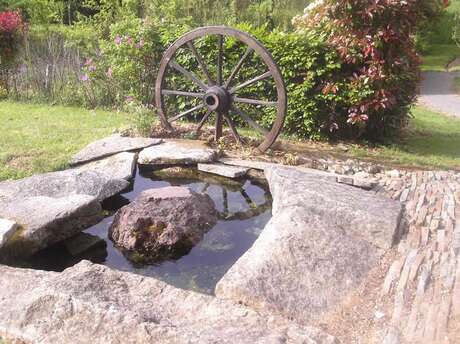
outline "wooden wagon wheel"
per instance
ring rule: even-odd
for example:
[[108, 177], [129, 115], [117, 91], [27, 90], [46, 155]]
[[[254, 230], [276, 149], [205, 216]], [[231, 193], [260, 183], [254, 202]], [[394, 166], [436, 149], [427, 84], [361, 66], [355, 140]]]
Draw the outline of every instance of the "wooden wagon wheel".
[[[276, 140], [282, 129], [286, 112], [287, 100], [285, 85], [281, 73], [272, 56], [262, 44], [254, 38], [246, 33], [232, 28], [219, 26], [210, 26], [196, 29], [182, 36], [167, 49], [161, 61], [155, 88], [155, 98], [158, 111], [162, 124], [167, 130], [173, 130], [171, 123], [199, 111], [205, 111], [196, 128], [197, 135], [207, 120], [214, 114], [216, 127], [215, 136], [216, 142], [222, 135], [223, 122], [226, 122], [236, 140], [240, 143], [244, 142], [237, 130], [236, 120], [244, 123], [265, 137], [258, 147], [261, 152], [266, 151]], [[224, 79], [223, 65], [224, 61], [224, 41], [230, 37], [234, 38], [248, 47], [237, 63], [232, 66], [231, 73]], [[271, 100], [264, 100], [239, 97], [239, 92], [252, 85], [269, 79], [274, 81], [277, 99]], [[208, 65], [194, 43], [196, 40], [209, 36], [217, 36], [215, 65]], [[165, 105], [165, 98], [169, 96], [190, 97], [198, 99], [198, 104], [179, 113], [168, 114]], [[274, 107], [277, 111], [269, 128], [241, 108], [243, 106]], [[257, 55], [262, 61], [258, 75], [242, 82], [236, 83], [237, 77], [245, 63], [252, 54]], [[178, 73], [193, 83], [195, 90], [187, 90], [167, 89], [165, 80], [170, 70]], [[199, 67], [199, 71], [207, 80], [202, 80], [194, 71], [188, 70], [177, 62], [177, 54], [184, 49], [191, 52]], [[216, 72], [212, 75], [211, 70]]]

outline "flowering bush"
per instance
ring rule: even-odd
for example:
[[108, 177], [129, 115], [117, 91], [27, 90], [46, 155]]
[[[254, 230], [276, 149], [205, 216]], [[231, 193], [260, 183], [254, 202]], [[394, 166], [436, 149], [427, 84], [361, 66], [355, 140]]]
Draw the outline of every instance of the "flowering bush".
[[18, 11], [4, 11], [0, 13], [0, 61], [3, 66], [13, 61], [21, 38], [23, 34], [24, 30], [24, 24], [21, 15]]
[[308, 6], [304, 14], [294, 18], [293, 24], [300, 31], [312, 31], [324, 36], [329, 45], [338, 52], [342, 65], [340, 72], [323, 81], [322, 94], [344, 95], [348, 100], [344, 102], [338, 102], [324, 125], [330, 130], [341, 136], [364, 137], [374, 139], [392, 134], [406, 123], [410, 106], [416, 98], [419, 76], [419, 62], [414, 43], [414, 34], [421, 22], [439, 12], [446, 2], [442, 0], [408, 0], [404, 1], [394, 0], [318, 0]]
[[161, 57], [163, 47], [161, 47], [157, 26], [146, 20], [130, 17], [111, 26], [109, 38], [99, 40], [99, 50], [93, 57], [86, 60], [83, 66], [79, 78], [84, 86], [87, 100], [90, 106], [103, 105], [122, 105], [134, 99], [144, 103], [151, 101], [153, 92], [152, 84], [155, 79], [157, 66]]

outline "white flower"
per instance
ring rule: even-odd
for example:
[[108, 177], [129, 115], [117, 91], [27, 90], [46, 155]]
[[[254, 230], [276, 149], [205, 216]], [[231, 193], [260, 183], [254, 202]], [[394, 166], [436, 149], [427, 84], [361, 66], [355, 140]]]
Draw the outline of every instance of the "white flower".
[[311, 3], [304, 9], [304, 13], [306, 14], [312, 11], [318, 7], [324, 4], [324, 0], [316, 0]]

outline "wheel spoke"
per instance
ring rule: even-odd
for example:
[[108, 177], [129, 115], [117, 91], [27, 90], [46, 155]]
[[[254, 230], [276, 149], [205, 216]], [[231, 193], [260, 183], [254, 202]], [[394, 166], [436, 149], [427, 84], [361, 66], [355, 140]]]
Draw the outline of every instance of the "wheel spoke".
[[234, 104], [232, 107], [237, 114], [241, 117], [251, 126], [256, 130], [263, 134], [263, 135], [267, 135], [269, 132], [269, 131], [250, 118], [250, 117], [237, 107]]
[[209, 71], [209, 70], [203, 60], [201, 55], [200, 55], [192, 41], [189, 41], [187, 44], [188, 46], [192, 51], [201, 68], [207, 79], [209, 84], [212, 85], [215, 83], [211, 77]]
[[169, 120], [168, 122], [170, 123], [175, 121], [191, 113], [204, 107], [206, 105], [202, 104], [200, 104], [190, 109], [175, 116], [170, 119]]
[[271, 72], [269, 71], [265, 73], [247, 81], [237, 86], [230, 89], [229, 93], [232, 94], [239, 90], [240, 89], [248, 86], [257, 82], [268, 78], [271, 76]]
[[243, 144], [244, 142], [243, 140], [237, 131], [237, 130], [233, 122], [229, 116], [227, 115], [224, 116], [224, 117], [226, 121], [229, 126], [233, 136], [234, 136], [235, 140], [240, 144]]
[[239, 61], [232, 71], [230, 76], [225, 83], [225, 88], [228, 88], [231, 83], [241, 68], [243, 64], [249, 55], [253, 50], [252, 48], [248, 47], [245, 53]]
[[215, 142], [218, 142], [219, 140], [222, 136], [223, 118], [223, 114], [219, 112], [216, 113], [215, 132]]
[[204, 95], [204, 93], [188, 92], [184, 91], [172, 90], [167, 90], [165, 89], [160, 92], [164, 95], [172, 95], [185, 96], [189, 97], [202, 98]]
[[175, 61], [171, 61], [170, 64], [170, 66], [178, 71], [191, 80], [204, 91], [208, 90], [207, 89], [207, 87], [194, 73], [187, 70], [181, 66], [176, 62]]
[[217, 84], [222, 86], [223, 76], [223, 37], [224, 36], [220, 35], [218, 37], [218, 45], [217, 74]]
[[197, 128], [196, 131], [197, 135], [199, 133], [206, 121], [208, 119], [212, 112], [212, 110], [208, 110], [206, 114], [203, 117], [199, 123]]
[[277, 106], [278, 102], [252, 99], [236, 97], [233, 97], [233, 101], [235, 102], [256, 105], [268, 106], [275, 107]]

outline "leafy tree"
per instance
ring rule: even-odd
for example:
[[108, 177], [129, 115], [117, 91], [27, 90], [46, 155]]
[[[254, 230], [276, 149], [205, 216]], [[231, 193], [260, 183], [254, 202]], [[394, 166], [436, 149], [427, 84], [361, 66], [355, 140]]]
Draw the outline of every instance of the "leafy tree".
[[62, 15], [64, 7], [64, 2], [61, 0], [0, 0], [0, 10], [20, 10], [25, 20], [35, 24], [48, 24], [61, 22]]
[[384, 0], [377, 1], [361, 0], [319, 0], [310, 5], [303, 16], [296, 17], [294, 21], [298, 30], [312, 30], [325, 37], [329, 43], [339, 54], [343, 64], [342, 72], [324, 84], [323, 93], [336, 92], [337, 81], [348, 80], [355, 92], [355, 100], [345, 113], [340, 110], [331, 113], [328, 125], [329, 129], [357, 137], [365, 137], [372, 140], [393, 133], [407, 122], [408, 111], [416, 96], [419, 77], [419, 59], [415, 46], [414, 36], [419, 26], [423, 23], [439, 14], [445, 4], [445, 0], [408, 0], [404, 1]]

